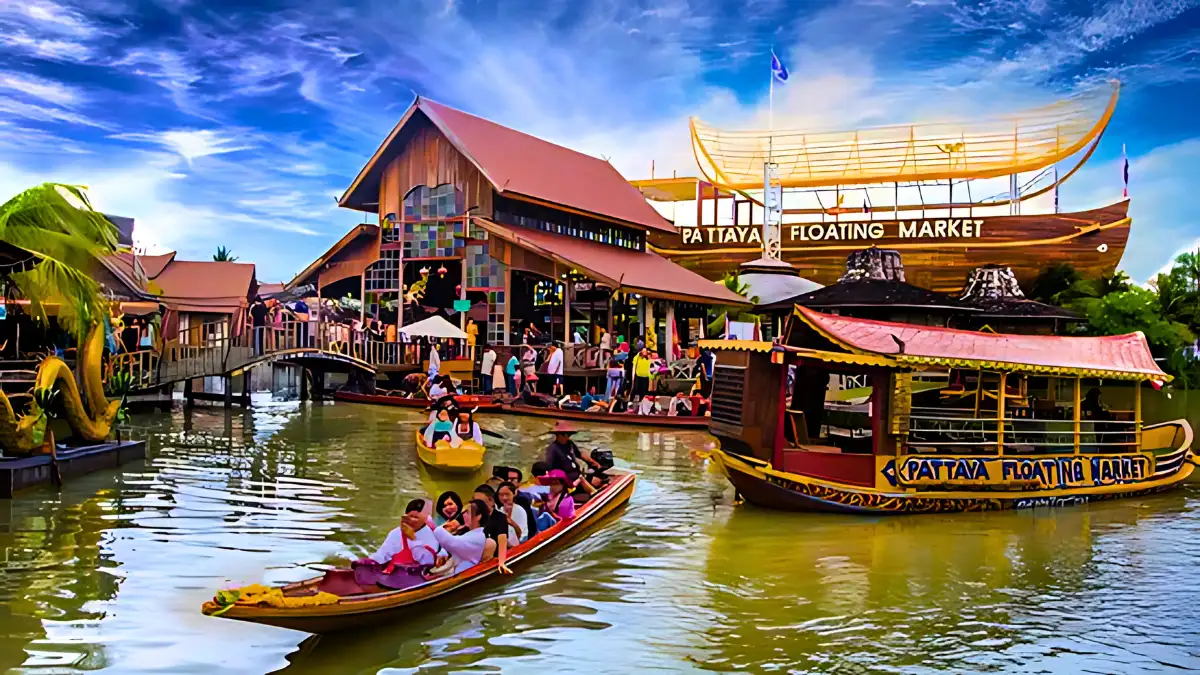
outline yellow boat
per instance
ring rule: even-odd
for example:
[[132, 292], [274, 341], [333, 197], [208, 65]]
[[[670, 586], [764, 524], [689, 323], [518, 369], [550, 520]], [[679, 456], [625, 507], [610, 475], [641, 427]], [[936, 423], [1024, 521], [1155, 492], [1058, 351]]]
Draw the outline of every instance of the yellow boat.
[[[701, 340], [701, 346], [719, 351], [709, 431], [722, 443], [711, 457], [746, 501], [768, 508], [859, 513], [919, 513], [1057, 507], [1154, 493], [1177, 487], [1192, 476], [1200, 461], [1192, 449], [1193, 433], [1186, 419], [1143, 425], [1142, 385], [1160, 386], [1171, 378], [1158, 368], [1142, 333], [1102, 337], [1070, 337], [984, 333], [836, 316], [797, 306], [782, 339], [775, 343], [737, 340]], [[864, 405], [849, 405], [830, 399], [825, 389], [841, 376], [868, 377], [870, 392]], [[974, 397], [948, 400], [914, 385], [914, 377], [953, 379], [954, 371], [965, 377]], [[1103, 405], [1102, 390], [1111, 390], [1113, 407]]]
[[447, 473], [468, 474], [473, 473], [482, 467], [486, 448], [471, 440], [464, 441], [457, 447], [451, 447], [447, 441], [439, 441], [432, 447], [428, 446], [421, 431], [417, 431], [415, 435], [418, 456], [422, 462], [431, 467]]

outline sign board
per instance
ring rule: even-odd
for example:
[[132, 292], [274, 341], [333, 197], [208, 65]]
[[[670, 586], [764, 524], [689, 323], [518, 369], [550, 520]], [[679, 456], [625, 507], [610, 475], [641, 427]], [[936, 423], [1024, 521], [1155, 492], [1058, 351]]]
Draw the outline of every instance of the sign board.
[[[867, 246], [887, 240], [891, 242], [906, 241], [924, 242], [951, 241], [981, 238], [987, 227], [988, 219], [955, 218], [888, 221], [801, 223], [783, 225], [781, 234], [783, 246], [818, 242], [825, 243], [856, 242]], [[712, 246], [745, 246], [762, 247], [761, 226], [717, 226], [695, 227], [680, 227], [681, 243], [688, 248], [706, 248]]]
[[457, 299], [453, 301], [453, 310], [457, 312], [465, 312], [469, 311], [471, 307], [471, 303], [469, 300], [461, 299]]

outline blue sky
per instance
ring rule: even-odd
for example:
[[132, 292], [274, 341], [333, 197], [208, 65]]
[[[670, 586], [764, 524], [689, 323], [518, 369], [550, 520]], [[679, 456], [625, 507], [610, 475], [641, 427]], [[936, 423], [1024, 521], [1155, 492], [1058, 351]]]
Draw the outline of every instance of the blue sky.
[[755, 127], [766, 117], [768, 51], [773, 45], [792, 71], [793, 81], [776, 96], [776, 125], [844, 128], [1022, 110], [1113, 77], [1124, 82], [1121, 105], [1096, 157], [1062, 189], [1064, 209], [1092, 208], [1120, 199], [1120, 145], [1129, 146], [1134, 229], [1122, 267], [1143, 280], [1200, 237], [1200, 227], [1189, 204], [1200, 169], [1200, 129], [1194, 112], [1200, 97], [1200, 10], [1193, 1], [1087, 3], [1044, 0], [848, 0], [807, 4], [774, 0], [547, 0], [495, 3], [470, 0], [259, 3], [108, 0], [0, 0], [0, 195], [49, 179], [87, 184], [100, 209], [137, 218], [141, 242], [179, 250], [182, 257], [207, 258], [219, 244], [258, 264], [260, 280], [289, 279], [362, 216], [333, 204], [417, 93], [612, 161], [629, 178], [647, 176], [653, 159], [658, 173], [695, 174], [685, 127], [689, 114], [728, 127]]

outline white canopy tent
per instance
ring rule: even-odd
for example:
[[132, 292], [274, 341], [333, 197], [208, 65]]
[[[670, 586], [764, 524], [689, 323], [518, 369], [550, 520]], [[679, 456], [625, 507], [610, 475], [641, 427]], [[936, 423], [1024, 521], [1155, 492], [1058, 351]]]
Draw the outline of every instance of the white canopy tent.
[[399, 329], [400, 333], [410, 339], [420, 337], [443, 339], [467, 339], [468, 334], [439, 315], [435, 315], [412, 324], [403, 326]]

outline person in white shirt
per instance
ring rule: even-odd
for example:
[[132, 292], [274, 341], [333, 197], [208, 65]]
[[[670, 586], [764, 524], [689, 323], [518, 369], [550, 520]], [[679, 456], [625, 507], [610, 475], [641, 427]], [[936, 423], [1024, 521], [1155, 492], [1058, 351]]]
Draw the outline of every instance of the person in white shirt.
[[442, 397], [446, 396], [449, 392], [445, 386], [442, 379], [438, 378], [439, 379], [432, 379], [428, 394], [431, 400], [438, 400]]
[[642, 398], [637, 411], [639, 415], [650, 415], [657, 414], [658, 408], [655, 395], [647, 395]]
[[464, 509], [464, 525], [460, 527], [456, 521], [449, 521], [433, 532], [440, 547], [457, 560], [455, 574], [463, 572], [478, 564], [481, 560], [494, 554], [496, 542], [487, 537], [482, 527], [485, 516], [488, 512], [487, 504], [479, 500], [471, 500]]
[[428, 377], [432, 380], [436, 379], [440, 372], [441, 359], [438, 352], [436, 343], [431, 342], [430, 347], [429, 358]]
[[601, 334], [599, 342], [599, 346], [602, 353], [607, 352], [611, 350], [611, 335], [604, 328], [600, 328]]
[[451, 435], [463, 441], [470, 440], [481, 446], [483, 445], [483, 438], [480, 426], [473, 420], [472, 411], [460, 409]]
[[562, 350], [555, 345], [550, 345], [549, 350], [549, 356], [547, 362], [547, 373], [551, 376], [552, 388], [551, 396], [560, 397], [564, 395], [564, 385], [563, 381], [564, 367], [564, 359]]
[[493, 375], [494, 367], [497, 359], [497, 355], [491, 345], [486, 345], [482, 356], [480, 373], [480, 377], [482, 385], [482, 391], [484, 395], [489, 395], [493, 393], [494, 380]]
[[682, 391], [677, 393], [675, 397], [671, 400], [669, 405], [668, 416], [690, 415], [692, 411], [691, 402], [689, 398]]
[[500, 484], [496, 493], [499, 507], [509, 520], [509, 538], [514, 544], [526, 540], [529, 536], [528, 515], [523, 507], [515, 503], [517, 489], [515, 484], [508, 482]]
[[406, 548], [410, 551], [413, 563], [424, 566], [434, 566], [440, 546], [423, 513], [426, 500], [417, 498], [408, 504], [400, 525], [389, 532], [381, 546], [368, 557], [378, 564], [387, 565], [393, 562], [394, 557]]
[[580, 345], [585, 344], [583, 333], [577, 330], [573, 335], [573, 344]]

